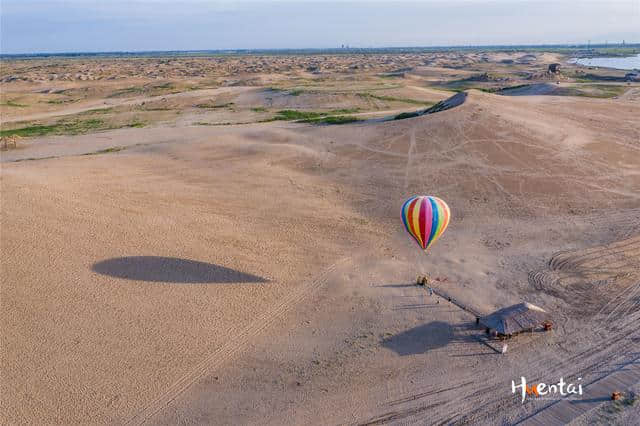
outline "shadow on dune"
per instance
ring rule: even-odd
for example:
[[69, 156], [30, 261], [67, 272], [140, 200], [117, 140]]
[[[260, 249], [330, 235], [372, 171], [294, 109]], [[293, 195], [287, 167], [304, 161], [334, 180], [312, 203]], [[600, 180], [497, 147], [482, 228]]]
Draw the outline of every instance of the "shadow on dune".
[[191, 260], [169, 257], [147, 256], [133, 256], [108, 259], [93, 264], [92, 270], [101, 274], [124, 279], [154, 282], [181, 283], [259, 283], [268, 281], [261, 277], [213, 264]]
[[382, 345], [402, 356], [420, 354], [435, 349], [443, 347], [450, 343], [453, 339], [454, 335], [453, 327], [447, 323], [439, 321], [434, 321], [410, 329], [383, 340]]

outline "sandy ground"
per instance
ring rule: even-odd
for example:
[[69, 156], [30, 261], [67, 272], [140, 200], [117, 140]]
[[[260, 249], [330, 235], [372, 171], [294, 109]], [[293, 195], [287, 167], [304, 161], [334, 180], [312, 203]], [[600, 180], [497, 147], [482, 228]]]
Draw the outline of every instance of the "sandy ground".
[[143, 96], [121, 99], [108, 99], [96, 101], [84, 102], [70, 106], [56, 109], [52, 111], [30, 114], [21, 113], [20, 115], [3, 117], [3, 123], [9, 123], [19, 121], [28, 121], [39, 120], [52, 117], [61, 117], [78, 114], [83, 112], [101, 110], [115, 107], [137, 105], [148, 102], [171, 100], [188, 97], [192, 100], [206, 99], [212, 96], [219, 96], [229, 94], [237, 94], [250, 89], [245, 87], [224, 87], [226, 88], [206, 89], [196, 90], [189, 92], [185, 92], [153, 96]]
[[[369, 120], [336, 127], [279, 121], [228, 126], [191, 126], [189, 121], [87, 134], [33, 138], [2, 154], [1, 266], [2, 270], [2, 423], [299, 424], [469, 423], [512, 424], [544, 408], [550, 401], [529, 400], [524, 404], [510, 392], [511, 380], [556, 381], [561, 377], [592, 382], [640, 349], [640, 266], [640, 105], [632, 99], [598, 99], [562, 96], [503, 96], [471, 90], [464, 104], [439, 113], [398, 121]], [[556, 326], [553, 332], [518, 336], [503, 357], [479, 341], [474, 317], [412, 284], [420, 271], [439, 278], [437, 287], [482, 313], [527, 299], [551, 312]], [[404, 198], [416, 193], [442, 196], [454, 212], [450, 228], [428, 255], [421, 254], [402, 231], [397, 212]], [[610, 412], [601, 404], [575, 422], [612, 421], [632, 424], [631, 408]], [[427, 96], [444, 98], [437, 89], [426, 88]], [[263, 93], [240, 90], [238, 99]], [[117, 146], [118, 152], [99, 152]]]

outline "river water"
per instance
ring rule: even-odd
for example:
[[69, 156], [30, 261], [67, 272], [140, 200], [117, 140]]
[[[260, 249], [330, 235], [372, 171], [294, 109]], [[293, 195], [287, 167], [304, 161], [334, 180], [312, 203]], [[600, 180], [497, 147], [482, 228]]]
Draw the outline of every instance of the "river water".
[[626, 57], [603, 57], [581, 58], [572, 59], [570, 62], [586, 66], [601, 67], [613, 68], [617, 69], [628, 70], [640, 69], [640, 53], [638, 55]]

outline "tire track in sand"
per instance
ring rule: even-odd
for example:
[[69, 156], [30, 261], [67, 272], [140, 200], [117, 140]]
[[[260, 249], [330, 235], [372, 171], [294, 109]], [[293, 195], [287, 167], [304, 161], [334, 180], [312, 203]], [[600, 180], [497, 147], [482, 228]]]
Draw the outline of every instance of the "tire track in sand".
[[326, 268], [320, 275], [304, 284], [284, 298], [276, 307], [262, 314], [227, 343], [213, 352], [198, 364], [189, 372], [181, 377], [143, 409], [124, 423], [130, 425], [140, 425], [145, 423], [158, 413], [168, 406], [178, 397], [207, 373], [219, 368], [232, 357], [242, 350], [250, 339], [256, 336], [276, 321], [292, 306], [318, 291], [327, 283], [330, 275], [340, 266], [349, 262], [351, 258], [345, 257]]
[[409, 186], [409, 174], [413, 155], [415, 148], [416, 143], [415, 134], [415, 126], [410, 129], [410, 143], [409, 148], [407, 154], [407, 161], [405, 169], [405, 177], [404, 190], [406, 194]]

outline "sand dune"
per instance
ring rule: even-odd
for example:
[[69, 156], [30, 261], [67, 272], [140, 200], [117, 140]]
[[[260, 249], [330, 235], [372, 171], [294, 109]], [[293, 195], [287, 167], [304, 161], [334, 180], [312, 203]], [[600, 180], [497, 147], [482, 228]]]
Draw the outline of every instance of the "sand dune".
[[[168, 125], [112, 130], [85, 135], [37, 137], [2, 155], [2, 423], [175, 423], [256, 424], [429, 422], [495, 423], [516, 421], [545, 406], [540, 400], [523, 405], [509, 393], [510, 380], [525, 375], [532, 378], [593, 377], [638, 346], [638, 231], [640, 224], [640, 106], [632, 101], [551, 96], [505, 96], [470, 90], [465, 101], [450, 109], [405, 120], [369, 121], [333, 126], [278, 121], [229, 126]], [[524, 300], [546, 307], [557, 325], [553, 333], [525, 335], [510, 344], [509, 356], [499, 356], [478, 341], [474, 317], [412, 285], [418, 272], [430, 272], [450, 295], [483, 313]], [[438, 195], [448, 201], [454, 217], [446, 234], [427, 256], [417, 251], [399, 226], [398, 207], [407, 196], [418, 193]], [[338, 107], [350, 97], [300, 95], [282, 99], [278, 107]], [[266, 92], [236, 87], [239, 102], [247, 107]]]

